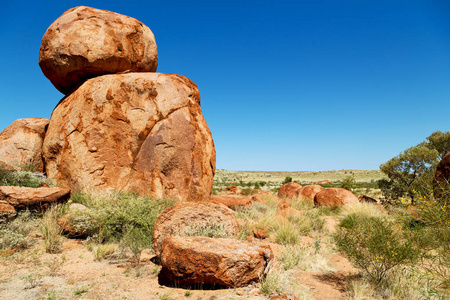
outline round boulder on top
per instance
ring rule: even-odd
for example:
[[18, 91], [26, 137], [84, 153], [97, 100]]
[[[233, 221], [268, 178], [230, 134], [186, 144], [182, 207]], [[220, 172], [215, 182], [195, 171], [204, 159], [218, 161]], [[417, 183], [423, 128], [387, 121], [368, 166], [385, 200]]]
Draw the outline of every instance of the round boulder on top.
[[280, 187], [279, 191], [278, 192], [278, 196], [281, 198], [293, 198], [297, 196], [298, 190], [299, 190], [303, 187], [299, 184], [294, 182], [289, 182]]
[[341, 188], [329, 188], [317, 193], [314, 198], [315, 206], [333, 206], [352, 205], [360, 202], [359, 201], [358, 198], [351, 192], [345, 189]]
[[314, 200], [315, 195], [319, 192], [323, 190], [324, 190], [322, 186], [318, 185], [307, 185], [297, 191], [297, 196], [300, 198], [306, 198], [312, 200]]
[[79, 6], [68, 10], [60, 17], [52, 23], [43, 36], [39, 53], [39, 64], [44, 74], [60, 92], [67, 95], [87, 79], [101, 75], [127, 71], [138, 72], [156, 72], [158, 60], [156, 41], [150, 29], [141, 22], [133, 18], [105, 10], [96, 9], [85, 6]]

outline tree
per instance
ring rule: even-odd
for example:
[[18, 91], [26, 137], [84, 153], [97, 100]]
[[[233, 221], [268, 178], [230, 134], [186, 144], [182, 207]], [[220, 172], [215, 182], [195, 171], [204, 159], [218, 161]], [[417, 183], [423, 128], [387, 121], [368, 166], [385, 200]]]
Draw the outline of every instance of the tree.
[[450, 153], [450, 131], [444, 132], [438, 131], [434, 131], [431, 135], [427, 137], [428, 142], [427, 145], [430, 149], [434, 149], [438, 151], [439, 153], [439, 158], [442, 159], [449, 151]]
[[283, 184], [285, 184], [291, 182], [292, 182], [292, 177], [289, 176], [285, 177], [285, 178], [283, 182]]
[[350, 191], [352, 191], [353, 186], [355, 185], [356, 181], [354, 177], [349, 175], [350, 176], [347, 176], [342, 180], [341, 187]]
[[409, 148], [380, 166], [381, 171], [387, 175], [390, 180], [380, 180], [379, 185], [384, 195], [389, 199], [395, 199], [406, 195], [411, 198], [411, 203], [414, 204], [415, 190], [421, 189], [425, 183], [430, 183], [434, 175], [435, 167], [438, 162], [439, 154], [438, 150], [430, 148], [425, 142]]

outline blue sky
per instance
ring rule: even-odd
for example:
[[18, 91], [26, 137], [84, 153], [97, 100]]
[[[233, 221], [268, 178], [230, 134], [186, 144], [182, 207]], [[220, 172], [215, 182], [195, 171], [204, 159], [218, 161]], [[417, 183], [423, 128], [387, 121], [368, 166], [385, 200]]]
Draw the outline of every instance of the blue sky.
[[23, 1], [3, 2], [0, 14], [0, 63], [0, 131], [18, 118], [48, 117], [62, 96], [43, 75], [38, 65], [38, 56], [41, 38], [50, 24], [66, 10], [77, 5], [86, 5], [135, 17], [151, 28], [156, 38], [159, 57], [158, 72], [183, 74], [196, 82], [200, 90], [203, 112], [214, 138], [217, 154], [217, 168], [233, 170], [284, 170], [288, 171], [350, 169], [374, 169], [403, 150], [422, 141], [435, 130], [450, 131], [450, 1], [342, 0], [276, 1], [261, 0], [219, 1]]

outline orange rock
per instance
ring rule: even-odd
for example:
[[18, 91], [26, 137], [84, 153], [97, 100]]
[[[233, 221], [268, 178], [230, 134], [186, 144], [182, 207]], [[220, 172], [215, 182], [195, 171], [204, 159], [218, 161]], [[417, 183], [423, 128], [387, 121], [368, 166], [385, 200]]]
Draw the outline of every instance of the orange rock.
[[228, 191], [232, 194], [238, 194], [240, 193], [240, 189], [236, 186], [229, 186], [224, 189]]
[[16, 211], [15, 208], [6, 201], [0, 200], [0, 220], [9, 218], [16, 215]]
[[[0, 133], [0, 160], [8, 165], [15, 167], [32, 164], [36, 166], [38, 171], [43, 171], [42, 149], [46, 128], [49, 122], [49, 119], [37, 118], [30, 118], [28, 119], [18, 119]], [[10, 169], [11, 167], [6, 168]]]
[[333, 206], [350, 205], [358, 203], [358, 198], [354, 194], [347, 190], [342, 188], [328, 188], [320, 192], [315, 195], [314, 202], [316, 206]]
[[68, 10], [60, 17], [52, 23], [43, 36], [39, 53], [39, 64], [44, 74], [61, 93], [67, 95], [86, 80], [97, 76], [127, 71], [136, 72], [156, 72], [158, 60], [157, 48], [154, 36], [150, 29], [138, 20], [130, 17], [104, 10], [96, 9], [84, 6], [80, 6]]
[[297, 194], [297, 191], [303, 187], [299, 184], [294, 182], [289, 182], [280, 187], [279, 191], [278, 192], [278, 196], [281, 198], [295, 198]]
[[283, 201], [279, 203], [277, 207], [277, 214], [286, 218], [294, 214], [300, 214], [302, 213], [298, 210], [290, 206], [287, 201]]
[[253, 195], [251, 199], [252, 200], [256, 202], [258, 202], [262, 204], [264, 204], [260, 197], [257, 195]]
[[318, 185], [307, 185], [297, 191], [297, 197], [302, 198], [306, 198], [312, 200], [314, 200], [315, 195], [319, 192], [323, 190], [324, 190], [322, 186]]
[[218, 204], [222, 204], [232, 209], [234, 209], [240, 206], [247, 206], [252, 205], [253, 201], [253, 200], [247, 198], [231, 195], [211, 195], [210, 198], [210, 202]]
[[271, 300], [299, 300], [301, 299], [295, 296], [289, 295], [285, 293], [280, 293], [280, 294], [272, 296], [270, 299]]
[[321, 181], [317, 181], [316, 184], [331, 184], [334, 182], [327, 180], [323, 180]]
[[358, 197], [359, 202], [375, 203], [379, 203], [378, 202], [377, 200], [366, 195], [362, 195]]
[[68, 210], [69, 212], [61, 217], [57, 220], [57, 224], [62, 228], [63, 233], [72, 238], [88, 237], [88, 232], [86, 232], [84, 228], [76, 227], [71, 220], [72, 218], [77, 216], [84, 211], [90, 210], [86, 206], [76, 203], [71, 203]]
[[67, 201], [70, 197], [70, 190], [66, 188], [62, 187], [46, 187], [34, 188], [14, 186], [0, 186], [0, 200], [5, 201], [16, 209], [33, 208], [38, 208], [45, 207], [53, 203], [61, 203]]
[[199, 92], [195, 84], [184, 76], [173, 74], [169, 75], [156, 73], [129, 73], [127, 74], [105, 75], [88, 80], [73, 93], [62, 100], [53, 112], [44, 142], [43, 153], [48, 176], [69, 187], [85, 191], [93, 189], [105, 190], [110, 188], [132, 192], [156, 198], [168, 197], [177, 200], [197, 201], [208, 200], [211, 192], [215, 167], [215, 149], [211, 134], [201, 112]]
[[205, 226], [217, 225], [222, 227], [224, 234], [231, 237], [237, 235], [239, 232], [239, 224], [234, 215], [233, 211], [224, 205], [205, 202], [200, 202], [196, 203], [190, 202], [184, 202], [178, 204], [163, 211], [156, 221], [153, 230], [153, 240], [155, 252], [158, 257], [161, 253], [161, 244], [165, 236], [182, 235], [183, 232], [191, 228], [199, 228]]
[[252, 282], [256, 282], [265, 275], [267, 266], [273, 259], [273, 252], [269, 246], [259, 246], [254, 244], [233, 239], [215, 239], [203, 237], [182, 237], [166, 236], [162, 243], [162, 252], [161, 256], [162, 276], [177, 285], [182, 285], [203, 284], [228, 287], [242, 287]]
[[267, 237], [267, 231], [265, 229], [261, 228], [252, 228], [253, 235], [255, 238], [262, 239], [266, 239]]

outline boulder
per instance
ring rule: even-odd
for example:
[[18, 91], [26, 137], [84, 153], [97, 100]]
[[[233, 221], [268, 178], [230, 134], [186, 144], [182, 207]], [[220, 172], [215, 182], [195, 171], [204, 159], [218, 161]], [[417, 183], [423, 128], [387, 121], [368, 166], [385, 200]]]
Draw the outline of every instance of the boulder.
[[6, 202], [17, 210], [17, 209], [34, 208], [44, 208], [54, 203], [62, 203], [66, 201], [70, 198], [70, 190], [66, 188], [62, 187], [46, 187], [34, 188], [14, 186], [0, 186], [0, 201]]
[[438, 164], [436, 168], [435, 176], [434, 181], [434, 196], [438, 199], [445, 195], [448, 197], [449, 194], [450, 196], [450, 153], [449, 151]]
[[255, 201], [253, 202], [258, 202], [262, 204], [264, 204], [264, 203], [260, 197], [258, 196], [260, 195], [253, 195], [251, 198], [251, 200]]
[[172, 74], [146, 73], [129, 73], [101, 76], [88, 80], [73, 93], [63, 99], [53, 112], [44, 142], [43, 153], [48, 176], [71, 188], [83, 191], [112, 189], [132, 192], [156, 198], [168, 197], [177, 200], [197, 201], [208, 200], [211, 193], [215, 168], [215, 149], [211, 134], [201, 112], [199, 92], [196, 85], [184, 76]]
[[238, 194], [240, 193], [240, 189], [236, 186], [229, 186], [224, 189], [228, 191], [229, 191], [230, 194]]
[[0, 200], [0, 221], [3, 219], [8, 219], [11, 217], [15, 216], [17, 212], [16, 212], [15, 208], [6, 201], [2, 200]]
[[223, 231], [223, 234], [230, 237], [237, 235], [239, 232], [239, 224], [234, 216], [233, 211], [224, 205], [205, 202], [199, 202], [195, 203], [191, 202], [182, 202], [163, 211], [156, 221], [153, 230], [153, 242], [156, 255], [159, 257], [161, 253], [161, 245], [164, 237], [175, 235], [183, 235], [183, 232], [189, 231], [193, 228], [198, 228], [210, 226], [220, 226]]
[[281, 198], [291, 198], [291, 199], [296, 197], [299, 189], [303, 188], [302, 187], [300, 184], [293, 182], [289, 182], [280, 187], [279, 191], [278, 192], [278, 196]]
[[268, 235], [266, 230], [262, 228], [254, 228], [256, 227], [252, 228], [253, 235], [255, 238], [262, 239], [266, 239]]
[[328, 188], [320, 192], [315, 195], [314, 200], [315, 206], [332, 206], [351, 205], [359, 203], [358, 198], [351, 192], [345, 189], [341, 188]]
[[[49, 120], [42, 118], [29, 118], [27, 119], [18, 119], [0, 133], [0, 160], [4, 163], [3, 166], [8, 165], [15, 167], [26, 165], [31, 165], [35, 166], [37, 171], [43, 171], [42, 148], [46, 130]], [[6, 169], [10, 169], [12, 167], [6, 167]]]
[[64, 234], [72, 238], [79, 238], [88, 236], [88, 232], [83, 228], [74, 224], [73, 219], [82, 216], [84, 213], [89, 211], [89, 208], [81, 204], [75, 203], [71, 203], [68, 209], [68, 213], [65, 214], [57, 220], [57, 223], [61, 228]]
[[361, 202], [374, 203], [375, 203], [375, 204], [380, 202], [375, 199], [366, 195], [361, 195], [358, 197], [358, 201]]
[[259, 246], [252, 243], [245, 242], [232, 239], [215, 239], [203, 237], [178, 237], [168, 236], [163, 239], [162, 246], [161, 262], [162, 270], [162, 277], [168, 280], [173, 284], [178, 285], [204, 284], [209, 285], [229, 287], [242, 287], [252, 282], [256, 282], [265, 275], [270, 264], [273, 259], [273, 252], [269, 246]]
[[323, 190], [324, 190], [322, 186], [318, 185], [308, 185], [306, 186], [305, 186], [301, 189], [297, 190], [297, 197], [305, 199], [306, 198], [307, 199], [314, 200], [315, 195], [319, 192]]
[[51, 24], [43, 36], [39, 53], [39, 64], [44, 74], [61, 93], [67, 95], [86, 80], [97, 76], [128, 71], [133, 72], [155, 72], [157, 68], [158, 58], [156, 45], [154, 36], [150, 29], [141, 22], [133, 18], [112, 12], [83, 6], [79, 6], [68, 10]]
[[315, 182], [317, 184], [332, 184], [333, 182], [329, 180], [324, 180]]
[[254, 200], [250, 199], [233, 195], [211, 195], [210, 198], [210, 202], [218, 204], [222, 204], [232, 209], [235, 209], [240, 206], [247, 206], [252, 205], [253, 201]]

